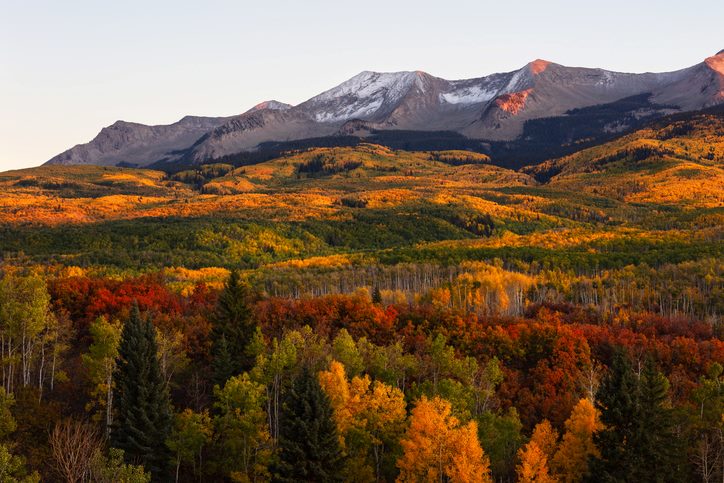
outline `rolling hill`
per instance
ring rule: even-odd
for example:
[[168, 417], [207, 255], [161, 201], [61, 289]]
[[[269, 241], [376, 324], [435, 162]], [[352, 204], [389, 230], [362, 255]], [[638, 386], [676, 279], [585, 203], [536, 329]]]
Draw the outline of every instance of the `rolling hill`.
[[690, 208], [703, 207], [721, 208], [724, 204], [724, 124], [722, 120], [724, 109], [716, 108], [688, 116], [675, 116], [610, 142], [523, 170], [552, 187], [573, 192], [583, 192], [600, 195], [630, 203], [677, 205]]
[[[171, 265], [195, 267], [216, 266], [261, 267], [295, 259], [338, 256], [361, 263], [427, 260], [442, 263], [471, 259], [516, 258], [534, 260], [534, 250], [544, 249], [558, 257], [569, 248], [603, 264], [608, 258], [593, 247], [620, 243], [626, 260], [652, 256], [673, 243], [686, 259], [722, 251], [719, 245], [723, 214], [724, 116], [720, 107], [691, 114], [675, 114], [611, 141], [519, 171], [496, 166], [488, 155], [467, 151], [407, 151], [361, 142], [348, 146], [316, 147], [286, 151], [273, 158], [250, 165], [211, 163], [172, 173], [155, 170], [112, 167], [52, 165], [0, 174], [0, 203], [1, 251], [6, 260], [60, 261], [73, 264], [147, 268]], [[629, 243], [652, 245], [642, 253], [626, 251]]]

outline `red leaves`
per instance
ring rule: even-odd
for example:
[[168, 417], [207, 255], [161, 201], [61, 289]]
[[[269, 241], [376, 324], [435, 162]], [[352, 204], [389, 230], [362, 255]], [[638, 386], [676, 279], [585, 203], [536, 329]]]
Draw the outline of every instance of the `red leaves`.
[[54, 279], [49, 282], [49, 290], [56, 307], [66, 309], [73, 320], [83, 325], [102, 315], [112, 319], [125, 317], [133, 303], [137, 302], [141, 311], [176, 316], [205, 311], [213, 308], [218, 294], [202, 284], [197, 285], [190, 296], [185, 297], [171, 290], [160, 276], [143, 276], [120, 280], [107, 278], [75, 277]]
[[71, 319], [79, 337], [86, 337], [89, 323], [100, 316], [104, 316], [110, 320], [127, 318], [132, 304], [137, 301], [141, 312], [151, 314], [155, 325], [162, 328], [180, 330], [184, 335], [189, 355], [202, 357], [206, 350], [206, 337], [210, 329], [208, 317], [216, 302], [217, 293], [208, 289], [205, 285], [199, 284], [189, 296], [185, 297], [171, 290], [160, 276], [142, 276], [121, 280], [93, 277], [73, 277], [53, 279], [48, 284], [53, 303], [57, 311], [66, 311]]
[[[366, 337], [375, 344], [385, 345], [401, 339], [408, 352], [424, 352], [429, 335], [444, 334], [459, 354], [472, 356], [483, 362], [494, 356], [503, 361], [506, 377], [498, 392], [498, 399], [503, 407], [515, 406], [528, 429], [543, 416], [560, 427], [583, 392], [585, 375], [595, 360], [604, 365], [609, 363], [613, 346], [625, 346], [634, 357], [655, 356], [662, 369], [670, 378], [675, 404], [688, 398], [707, 367], [713, 362], [724, 363], [724, 343], [715, 336], [710, 324], [683, 318], [672, 318], [646, 313], [621, 312], [607, 315], [567, 304], [530, 306], [524, 318], [479, 316], [430, 305], [381, 307], [362, 294], [297, 299], [270, 298], [261, 300], [255, 304], [256, 320], [268, 337], [281, 337], [284, 331], [308, 325], [321, 337], [332, 337], [343, 327], [356, 339]], [[193, 359], [207, 359], [210, 317], [219, 293], [200, 283], [191, 293], [183, 295], [172, 290], [161, 276], [141, 276], [122, 280], [87, 277], [69, 277], [50, 280], [49, 289], [57, 313], [68, 313], [81, 337], [85, 336], [88, 323], [100, 315], [113, 319], [125, 317], [133, 301], [137, 301], [142, 311], [151, 313], [157, 326], [183, 333], [187, 351]]]
[[307, 325], [311, 326], [320, 336], [327, 337], [332, 336], [341, 329], [346, 328], [354, 338], [366, 336], [376, 343], [387, 343], [394, 339], [397, 312], [394, 308], [382, 309], [361, 296], [335, 295], [294, 300], [278, 298], [265, 299], [257, 304], [257, 319], [265, 333], [279, 338], [284, 329], [298, 328]]

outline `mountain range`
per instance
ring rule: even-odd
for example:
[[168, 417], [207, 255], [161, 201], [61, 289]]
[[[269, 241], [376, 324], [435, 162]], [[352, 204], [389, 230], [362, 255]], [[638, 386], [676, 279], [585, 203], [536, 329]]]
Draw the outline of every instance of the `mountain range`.
[[50, 159], [46, 164], [83, 164], [161, 167], [175, 163], [197, 164], [230, 157], [240, 153], [260, 151], [271, 144], [326, 138], [328, 143], [348, 139], [371, 139], [384, 144], [384, 140], [412, 139], [404, 147], [425, 147], [435, 136], [441, 140], [437, 148], [463, 148], [488, 153], [521, 157], [517, 164], [530, 164], [545, 159], [530, 152], [565, 154], [564, 147], [624, 133], [649, 120], [671, 113], [693, 111], [724, 103], [724, 50], [696, 65], [672, 72], [632, 74], [592, 68], [569, 67], [538, 59], [515, 71], [464, 80], [445, 80], [420, 71], [391, 73], [363, 72], [337, 86], [295, 106], [272, 100], [262, 103], [239, 115], [228, 117], [207, 117], [187, 116], [174, 124], [153, 126], [121, 121], [106, 127], [89, 143], [78, 145]]

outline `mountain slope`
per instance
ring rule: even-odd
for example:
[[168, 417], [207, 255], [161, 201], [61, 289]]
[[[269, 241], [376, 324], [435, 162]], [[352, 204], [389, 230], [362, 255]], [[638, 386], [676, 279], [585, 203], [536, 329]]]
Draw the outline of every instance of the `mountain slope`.
[[210, 130], [224, 123], [228, 118], [217, 118], [188, 116], [175, 123], [168, 125], [147, 126], [142, 124], [119, 121], [104, 129], [89, 143], [78, 145], [52, 158], [46, 164], [81, 164], [114, 165], [123, 164], [144, 166], [173, 155], [174, 152], [185, 149]]
[[612, 103], [634, 96], [646, 95], [644, 104], [602, 126], [596, 126], [596, 133], [621, 132], [632, 127], [631, 119], [661, 116], [672, 112], [696, 110], [724, 102], [724, 53], [720, 53], [697, 65], [674, 72], [635, 74], [613, 72], [600, 69], [568, 67], [542, 60], [536, 60], [515, 71], [466, 80], [450, 81], [417, 71], [390, 73], [363, 72], [343, 83], [296, 106], [270, 101], [263, 103], [240, 115], [229, 118], [195, 118], [192, 128], [183, 120], [170, 126], [146, 126], [128, 123], [104, 129], [91, 143], [78, 146], [50, 160], [50, 164], [70, 164], [81, 163], [114, 164], [121, 162], [148, 165], [160, 160], [202, 162], [256, 149], [261, 143], [280, 142], [339, 135], [369, 136], [373, 132], [390, 130], [455, 132], [472, 139], [505, 142], [524, 139], [526, 123], [545, 118], [568, 116], [571, 110]]
[[688, 209], [697, 207], [722, 208], [724, 204], [724, 105], [695, 113], [677, 115], [665, 118], [619, 139], [523, 170], [554, 189], [604, 196], [629, 203], [642, 203], [662, 205], [679, 205]]
[[621, 267], [637, 263], [657, 264], [705, 258], [721, 259], [724, 145], [724, 104], [701, 112], [669, 115], [635, 132], [521, 172], [494, 166], [487, 155], [465, 151], [405, 151], [369, 144], [296, 150], [252, 165], [206, 164], [173, 174], [153, 170], [90, 166], [51, 166], [0, 173], [0, 253], [17, 259], [91, 266], [101, 264], [145, 270], [150, 266], [204, 266], [224, 264], [253, 268], [294, 259], [331, 255], [349, 261], [415, 262], [451, 264], [463, 261], [505, 259], [528, 264], [560, 263], [567, 269]]

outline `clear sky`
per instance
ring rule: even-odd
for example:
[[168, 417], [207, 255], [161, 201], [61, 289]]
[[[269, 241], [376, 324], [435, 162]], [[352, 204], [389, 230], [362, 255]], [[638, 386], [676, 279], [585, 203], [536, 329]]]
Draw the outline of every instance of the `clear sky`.
[[418, 1], [372, 0], [351, 2], [340, 0], [135, 1], [0, 0], [0, 170], [37, 165], [71, 146], [91, 140], [101, 128], [120, 119], [151, 124], [168, 124], [186, 115], [231, 115], [241, 113], [260, 101], [271, 99], [296, 104], [364, 70], [422, 70], [447, 79], [467, 78], [516, 69], [538, 57], [567, 65], [595, 67], [632, 72], [673, 70], [695, 64], [724, 48], [724, 2], [720, 0], [612, 0], [591, 2], [583, 0], [472, 0]]

